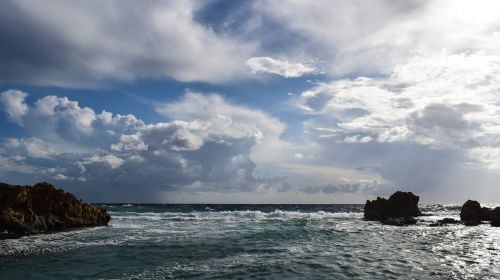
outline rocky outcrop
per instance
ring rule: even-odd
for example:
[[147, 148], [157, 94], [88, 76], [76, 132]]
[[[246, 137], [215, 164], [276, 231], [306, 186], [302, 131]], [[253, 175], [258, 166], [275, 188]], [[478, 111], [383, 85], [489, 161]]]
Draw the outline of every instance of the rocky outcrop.
[[471, 200], [467, 200], [463, 205], [461, 208], [460, 217], [462, 221], [467, 222], [474, 222], [478, 223], [482, 221], [491, 221], [491, 217], [492, 211], [490, 208], [485, 207], [481, 207], [480, 203], [476, 201]]
[[370, 220], [380, 221], [386, 224], [401, 225], [413, 224], [417, 221], [410, 217], [415, 217], [421, 215], [421, 213], [418, 208], [419, 197], [410, 192], [404, 192], [398, 191], [393, 194], [388, 199], [377, 197], [377, 199], [372, 201], [368, 200], [364, 207], [364, 215], [365, 219]]
[[95, 226], [103, 226], [108, 224], [110, 218], [105, 209], [96, 207], [82, 202], [73, 195], [55, 187], [47, 183], [39, 183], [32, 186], [17, 186], [0, 183], [0, 232], [3, 236], [16, 235], [22, 235], [60, 231], [75, 228]]
[[[426, 216], [420, 212], [418, 205], [419, 197], [410, 192], [404, 192], [398, 191], [393, 194], [387, 199], [379, 197], [375, 200], [368, 200], [364, 206], [364, 218], [367, 220], [380, 221], [382, 224], [399, 226], [412, 225], [417, 223], [416, 216]], [[424, 220], [417, 221], [422, 222], [431, 227], [445, 226], [451, 224], [459, 224], [467, 226], [475, 226], [489, 222], [493, 226], [500, 227], [500, 206], [493, 209], [486, 207], [482, 207], [478, 201], [468, 200], [462, 205], [460, 213], [460, 220], [450, 218], [446, 218], [432, 222]]]
[[492, 210], [490, 215], [491, 221], [491, 225], [497, 227], [499, 227], [500, 225], [500, 207], [497, 207]]
[[434, 223], [431, 223], [429, 226], [433, 227], [442, 226], [449, 224], [458, 224], [461, 222], [457, 220], [452, 218], [445, 218], [440, 220], [439, 220]]
[[497, 208], [492, 209], [485, 207], [481, 207], [480, 203], [472, 200], [467, 200], [461, 208], [460, 217], [466, 226], [475, 226], [480, 224], [483, 222], [490, 222], [491, 226], [500, 227], [500, 207], [495, 207]]

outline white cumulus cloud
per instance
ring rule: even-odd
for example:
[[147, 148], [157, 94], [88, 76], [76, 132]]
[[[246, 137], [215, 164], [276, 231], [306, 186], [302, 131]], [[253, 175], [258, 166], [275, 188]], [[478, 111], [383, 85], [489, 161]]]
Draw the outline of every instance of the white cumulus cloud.
[[325, 116], [332, 119], [336, 124], [328, 129], [322, 128], [318, 129], [319, 135], [327, 135], [348, 143], [377, 141], [382, 142], [413, 142], [439, 149], [450, 148], [464, 148], [495, 144], [500, 127], [498, 116], [500, 98], [497, 93], [499, 89], [500, 58], [477, 54], [419, 56], [402, 65], [395, 67], [389, 77], [345, 79], [323, 84], [302, 93], [296, 101], [296, 106], [305, 114], [316, 116]]
[[6, 112], [12, 104], [21, 105], [25, 109], [14, 122], [24, 125], [26, 132], [34, 137], [5, 139], [0, 145], [0, 166], [11, 166], [0, 171], [3, 178], [18, 177], [34, 180], [59, 180], [73, 187], [80, 186], [87, 195], [108, 196], [116, 195], [127, 189], [141, 188], [124, 195], [131, 195], [127, 199], [154, 200], [157, 193], [164, 191], [197, 192], [228, 191], [249, 191], [279, 186], [282, 181], [258, 176], [255, 163], [251, 156], [253, 149], [264, 142], [276, 141], [285, 127], [281, 122], [262, 112], [228, 103], [219, 95], [203, 95], [199, 93], [188, 93], [179, 101], [163, 105], [157, 110], [176, 119], [169, 122], [146, 124], [132, 115], [117, 115], [107, 112], [96, 114], [92, 108], [84, 107], [64, 97], [48, 96], [39, 99], [32, 104], [26, 104], [27, 94], [16, 91], [2, 92], [2, 102]]
[[282, 76], [286, 78], [294, 78], [302, 76], [302, 75], [314, 72], [315, 70], [314, 68], [300, 63], [291, 63], [283, 60], [279, 60], [268, 57], [253, 57], [248, 59], [246, 63], [253, 73], [257, 73], [261, 72], [266, 73], [270, 73]]
[[27, 94], [21, 91], [15, 90], [10, 90], [3, 92], [0, 96], [0, 102], [5, 103], [4, 109], [8, 116], [10, 120], [21, 126], [23, 125], [22, 118], [28, 110], [27, 106], [24, 102], [24, 100], [27, 96]]

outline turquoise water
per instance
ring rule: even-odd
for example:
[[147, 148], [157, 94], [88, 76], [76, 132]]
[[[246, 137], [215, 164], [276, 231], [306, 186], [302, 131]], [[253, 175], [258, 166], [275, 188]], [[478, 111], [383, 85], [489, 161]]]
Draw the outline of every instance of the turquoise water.
[[109, 226], [45, 235], [39, 235], [0, 241], [0, 279], [364, 279], [497, 279], [500, 272], [500, 229], [484, 225], [473, 227], [454, 225], [443, 227], [428, 227], [429, 223], [443, 217], [457, 217], [459, 208], [455, 205], [442, 206], [438, 205], [424, 206], [422, 210], [432, 215], [423, 217], [419, 225], [406, 227], [392, 227], [362, 220], [362, 205], [104, 205], [113, 217]]

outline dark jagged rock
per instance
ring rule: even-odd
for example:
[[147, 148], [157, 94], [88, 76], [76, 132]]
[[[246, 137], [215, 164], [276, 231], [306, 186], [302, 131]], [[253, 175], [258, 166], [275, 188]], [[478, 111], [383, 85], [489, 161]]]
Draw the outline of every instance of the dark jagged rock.
[[491, 221], [491, 225], [497, 227], [499, 227], [500, 225], [500, 207], [497, 207], [492, 210], [490, 215]]
[[372, 201], [368, 200], [367, 201], [364, 207], [364, 215], [365, 219], [370, 220], [383, 220], [387, 218], [388, 206], [387, 199], [379, 197], [376, 198], [378, 199]]
[[[485, 207], [481, 207], [480, 203], [476, 201], [471, 200], [467, 200], [463, 205], [461, 208], [460, 217], [462, 221], [469, 222], [475, 222], [478, 224], [482, 221], [491, 221], [492, 211], [490, 208]], [[473, 223], [469, 223], [470, 225], [475, 224]]]
[[449, 224], [458, 224], [461, 222], [452, 218], [445, 218], [440, 220], [439, 220], [434, 223], [433, 223], [428, 226], [434, 227], [439, 226], [443, 226]]
[[46, 233], [71, 229], [75, 228], [95, 226], [103, 226], [108, 224], [110, 218], [105, 209], [96, 207], [82, 202], [73, 195], [60, 189], [56, 189], [53, 185], [46, 183], [39, 183], [32, 186], [18, 186], [0, 183], [0, 232], [5, 237], [41, 233]]
[[492, 209], [485, 207], [481, 207], [481, 212], [482, 220], [485, 221], [491, 221]]
[[380, 221], [387, 224], [392, 224], [401, 225], [401, 222], [393, 222], [395, 218], [404, 218], [399, 220], [404, 223], [402, 225], [417, 223], [412, 221], [415, 220], [409, 218], [421, 215], [421, 213], [418, 208], [419, 197], [410, 192], [404, 192], [398, 191], [393, 194], [388, 199], [377, 197], [377, 199], [372, 201], [368, 200], [364, 207], [364, 215], [365, 219], [370, 220]]

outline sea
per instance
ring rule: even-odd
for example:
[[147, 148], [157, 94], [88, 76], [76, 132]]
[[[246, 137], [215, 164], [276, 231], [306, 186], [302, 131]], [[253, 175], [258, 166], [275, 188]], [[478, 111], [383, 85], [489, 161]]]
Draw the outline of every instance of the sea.
[[420, 217], [417, 225], [401, 227], [383, 225], [377, 222], [363, 220], [363, 205], [192, 205], [107, 204], [98, 206], [107, 208], [112, 218], [109, 226], [82, 229], [65, 232], [27, 236], [17, 239], [0, 240], [0, 279], [18, 280], [35, 279], [500, 279], [500, 229], [484, 225], [469, 228], [463, 225], [429, 226], [432, 222], [445, 217], [458, 218], [460, 205], [421, 205], [419, 209], [427, 215]]

